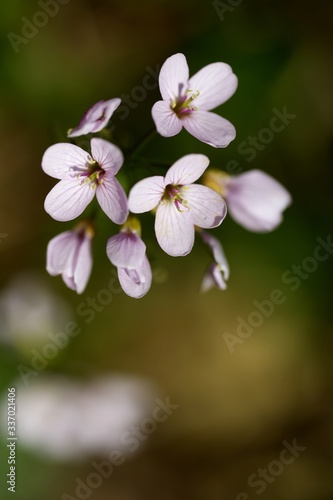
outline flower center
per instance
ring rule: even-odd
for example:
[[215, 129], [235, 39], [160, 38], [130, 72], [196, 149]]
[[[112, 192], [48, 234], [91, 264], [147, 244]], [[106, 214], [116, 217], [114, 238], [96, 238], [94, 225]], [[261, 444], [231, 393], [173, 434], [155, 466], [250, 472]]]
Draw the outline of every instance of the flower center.
[[171, 184], [170, 184], [166, 186], [163, 201], [169, 201], [173, 202], [176, 208], [179, 212], [184, 212], [183, 208], [189, 211], [190, 207], [188, 206], [188, 202], [182, 198], [181, 194], [181, 190], [182, 186], [175, 186]]
[[97, 185], [103, 183], [103, 179], [106, 171], [102, 168], [100, 166], [92, 157], [88, 156], [88, 158], [86, 162], [85, 167], [71, 167], [70, 170], [73, 176], [77, 177], [81, 186], [83, 183], [90, 184], [93, 189], [97, 187]]
[[185, 115], [193, 112], [197, 110], [197, 108], [192, 105], [192, 102], [199, 96], [200, 92], [198, 90], [192, 91], [194, 90], [187, 90], [185, 94], [186, 95], [181, 96], [175, 100], [171, 102], [171, 108], [177, 115], [180, 118]]
[[83, 240], [86, 237], [90, 239], [94, 238], [95, 232], [94, 226], [92, 221], [87, 219], [88, 220], [82, 220], [76, 225], [74, 229], [79, 237]]

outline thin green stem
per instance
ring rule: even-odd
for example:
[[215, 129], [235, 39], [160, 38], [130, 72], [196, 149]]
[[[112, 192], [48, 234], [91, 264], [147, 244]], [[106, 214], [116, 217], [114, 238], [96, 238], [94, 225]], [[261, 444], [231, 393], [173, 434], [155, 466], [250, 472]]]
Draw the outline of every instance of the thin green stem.
[[132, 159], [133, 159], [137, 156], [138, 152], [142, 150], [150, 140], [154, 137], [156, 133], [156, 129], [155, 128], [151, 130], [143, 137], [143, 138], [128, 151], [127, 156]]
[[147, 163], [153, 166], [160, 167], [165, 167], [169, 168], [172, 164], [172, 162], [171, 161], [167, 161], [151, 159], [139, 157], [136, 157], [135, 160]]
[[90, 204], [89, 207], [90, 210], [88, 211], [87, 218], [91, 220], [91, 221], [95, 221], [99, 215], [101, 211], [101, 209], [97, 201], [96, 197], [96, 195]]

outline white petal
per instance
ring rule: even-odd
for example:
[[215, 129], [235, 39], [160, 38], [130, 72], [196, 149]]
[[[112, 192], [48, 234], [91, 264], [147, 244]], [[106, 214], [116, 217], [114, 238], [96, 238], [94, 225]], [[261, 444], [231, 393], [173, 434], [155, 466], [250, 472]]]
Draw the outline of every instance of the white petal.
[[92, 156], [95, 161], [105, 170], [107, 170], [115, 176], [119, 170], [124, 162], [124, 158], [122, 153], [120, 149], [108, 141], [100, 138], [93, 138], [91, 141], [91, 146]]
[[192, 249], [194, 242], [194, 225], [190, 211], [185, 209], [183, 212], [178, 211], [173, 202], [162, 202], [157, 209], [155, 223], [155, 231], [158, 242], [162, 249], [168, 254], [172, 256], [183, 256], [188, 254]]
[[159, 101], [154, 104], [152, 111], [152, 116], [158, 133], [164, 137], [171, 137], [177, 135], [181, 131], [182, 127], [181, 121], [176, 114], [171, 108], [169, 103], [165, 101]]
[[73, 277], [75, 285], [76, 293], [81, 294], [85, 289], [91, 273], [93, 261], [92, 262], [91, 245], [91, 239], [88, 237], [84, 237], [83, 241], [82, 241], [80, 246], [75, 264], [74, 276]]
[[201, 293], [205, 293], [212, 289], [215, 285], [215, 281], [212, 275], [210, 268], [205, 272], [205, 273], [202, 280], [200, 288]]
[[236, 221], [250, 231], [261, 232], [267, 232], [276, 228], [282, 222], [282, 213], [287, 206], [291, 203], [291, 197], [289, 192], [277, 181], [267, 174], [259, 170], [254, 170], [231, 178], [227, 189], [226, 198], [230, 214]]
[[206, 156], [199, 154], [191, 154], [185, 156], [181, 158], [172, 165], [169, 169], [166, 174], [165, 181], [166, 185], [170, 184], [177, 185], [190, 184], [196, 181], [205, 171], [209, 164], [209, 160]]
[[77, 178], [70, 177], [60, 181], [50, 192], [46, 197], [44, 205], [46, 212], [50, 214], [55, 220], [62, 221], [68, 221], [74, 219], [80, 215], [91, 201], [93, 199], [95, 192], [91, 185], [84, 183], [81, 186]]
[[233, 95], [237, 88], [238, 82], [236, 75], [232, 72], [232, 68], [227, 64], [220, 62], [210, 64], [203, 68], [190, 78], [189, 86], [192, 91], [198, 90], [200, 93], [193, 103], [199, 109], [206, 110], [210, 110], [222, 104], [226, 101]]
[[179, 95], [184, 95], [187, 89], [189, 76], [189, 71], [186, 59], [184, 55], [180, 53], [177, 53], [166, 60], [162, 66], [159, 76], [159, 84], [160, 90], [163, 100], [170, 101], [174, 101]]
[[225, 218], [227, 212], [227, 208], [225, 202], [219, 194], [213, 190], [205, 186], [194, 184], [188, 186], [184, 186], [181, 191], [181, 196], [183, 199], [188, 201], [188, 205], [190, 208], [190, 212], [192, 216], [193, 223], [200, 228], [213, 228], [219, 226]]
[[74, 277], [72, 275], [68, 275], [64, 273], [62, 276], [64, 282], [68, 288], [74, 291], [76, 291], [76, 286], [74, 281]]
[[47, 261], [46, 268], [48, 273], [52, 276], [56, 276], [62, 273], [68, 266], [68, 261], [71, 261], [74, 254], [76, 250], [78, 241], [75, 231], [67, 231], [58, 235], [49, 241], [47, 248]]
[[147, 178], [140, 181], [134, 185], [129, 194], [128, 201], [128, 206], [130, 211], [134, 213], [141, 213], [149, 211], [156, 207], [160, 201], [164, 193], [165, 185], [164, 177], [160, 176], [153, 176], [148, 178]]
[[223, 272], [225, 280], [228, 280], [230, 273], [228, 262], [225, 255], [223, 248], [219, 240], [210, 234], [205, 231], [200, 231], [199, 233], [202, 239], [210, 248], [212, 252], [213, 256], [215, 262]]
[[98, 185], [96, 189], [96, 197], [102, 209], [113, 222], [117, 224], [123, 224], [127, 218], [128, 214], [127, 202], [127, 198], [124, 190], [117, 179], [107, 170], [103, 180], [104, 182]]
[[201, 291], [203, 292], [207, 292], [208, 291], [215, 286], [216, 287], [221, 290], [226, 290], [227, 286], [222, 275], [222, 273], [216, 263], [212, 263], [207, 270], [202, 281], [201, 287]]
[[142, 240], [137, 234], [131, 232], [123, 231], [118, 234], [110, 238], [107, 243], [107, 254], [112, 264], [118, 267], [132, 269], [134, 269], [141, 265], [146, 251], [146, 246]]
[[67, 286], [78, 293], [82, 293], [85, 288], [90, 275], [92, 266], [91, 247], [91, 238], [82, 235], [74, 231], [67, 231], [52, 239], [49, 243], [47, 251], [47, 271], [53, 276], [61, 274], [64, 281]]
[[217, 148], [223, 148], [228, 146], [231, 141], [235, 139], [236, 133], [234, 126], [227, 120], [211, 112], [198, 110], [186, 115], [182, 119], [182, 123], [185, 129], [192, 135], [201, 141]]
[[136, 271], [118, 268], [118, 276], [120, 284], [124, 292], [128, 295], [134, 298], [140, 298], [144, 296], [149, 290], [151, 286], [152, 280], [152, 274], [150, 264], [145, 254], [142, 264]]
[[64, 143], [59, 143], [51, 146], [44, 153], [42, 160], [42, 169], [50, 176], [58, 179], [62, 179], [74, 169], [76, 168], [83, 169], [87, 169], [86, 164], [90, 157], [88, 153], [79, 147], [72, 144]]

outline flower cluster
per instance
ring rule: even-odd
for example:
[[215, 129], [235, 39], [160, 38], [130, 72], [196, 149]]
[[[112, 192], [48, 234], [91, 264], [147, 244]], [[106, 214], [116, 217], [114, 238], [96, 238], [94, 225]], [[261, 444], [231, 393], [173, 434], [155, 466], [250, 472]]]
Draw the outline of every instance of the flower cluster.
[[[111, 221], [120, 227], [118, 233], [108, 239], [106, 247], [107, 256], [118, 271], [119, 281], [125, 293], [134, 298], [143, 297], [151, 287], [152, 273], [144, 242], [141, 238], [141, 224], [136, 214], [152, 211], [155, 215], [155, 232], [160, 248], [173, 257], [189, 255], [193, 247], [196, 231], [212, 253], [213, 260], [203, 278], [201, 289], [205, 291], [214, 286], [225, 290], [230, 271], [220, 242], [205, 230], [219, 227], [228, 211], [234, 219], [250, 231], [265, 232], [275, 229], [282, 219], [282, 213], [291, 201], [290, 195], [281, 184], [263, 172], [256, 170], [233, 176], [215, 169], [208, 169], [209, 159], [201, 154], [187, 154], [171, 165], [165, 174], [145, 178], [133, 185], [127, 196], [116, 176], [127, 159], [119, 148], [104, 138], [94, 136], [104, 130], [122, 100], [115, 98], [94, 104], [84, 115], [79, 124], [67, 133], [70, 139], [89, 134], [91, 138], [89, 153], [73, 143], [59, 143], [47, 148], [42, 160], [42, 167], [45, 173], [60, 180], [45, 198], [45, 210], [57, 221], [70, 221], [81, 215], [96, 195], [98, 204]], [[209, 64], [191, 77], [185, 56], [178, 53], [168, 58], [162, 66], [159, 77], [159, 86], [162, 98], [152, 106], [152, 116], [157, 132], [164, 137], [174, 136], [184, 129], [197, 139], [216, 148], [226, 148], [237, 134], [231, 122], [210, 111], [231, 98], [236, 90], [238, 81], [230, 66], [221, 62]], [[83, 293], [90, 276], [92, 267], [91, 243], [94, 236], [94, 222], [92, 218], [78, 222], [73, 230], [65, 232], [50, 240], [47, 251], [47, 270], [52, 276], [61, 275], [66, 285], [78, 293]], [[202, 176], [203, 184], [196, 183]]]

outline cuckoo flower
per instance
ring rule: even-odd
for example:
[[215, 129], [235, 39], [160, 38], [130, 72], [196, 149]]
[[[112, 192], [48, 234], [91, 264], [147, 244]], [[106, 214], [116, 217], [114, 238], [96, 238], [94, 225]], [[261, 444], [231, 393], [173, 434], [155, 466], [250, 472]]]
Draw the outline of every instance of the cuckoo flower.
[[146, 255], [146, 246], [140, 236], [141, 230], [139, 220], [133, 217], [129, 217], [127, 221], [123, 226], [120, 233], [110, 238], [107, 243], [107, 254], [112, 264], [116, 266], [118, 271], [118, 276], [120, 284], [125, 293], [130, 296], [136, 298], [141, 298], [149, 291], [152, 280], [152, 274], [149, 262]]
[[165, 252], [172, 256], [184, 256], [190, 252], [194, 243], [195, 226], [202, 228], [212, 228], [220, 225], [226, 214], [226, 206], [222, 197], [213, 190], [205, 186], [193, 184], [204, 172], [209, 164], [209, 160], [206, 156], [198, 154], [193, 154], [182, 157], [171, 166], [164, 177], [160, 176], [154, 176], [138, 182], [130, 191], [128, 203], [130, 211], [134, 213], [141, 213], [149, 211], [157, 207], [155, 223], [155, 230], [158, 243]]
[[115, 98], [105, 101], [100, 101], [96, 103], [88, 109], [82, 118], [78, 126], [75, 127], [68, 132], [68, 137], [75, 137], [91, 133], [95, 133], [100, 131], [105, 128], [109, 121], [113, 113], [119, 106], [121, 102], [121, 98]]
[[227, 287], [226, 282], [229, 277], [229, 266], [226, 258], [221, 244], [218, 239], [204, 231], [198, 231], [204, 243], [208, 245], [213, 255], [214, 261], [208, 268], [204, 276], [201, 286], [201, 291], [205, 292], [209, 290], [215, 286], [224, 291]]
[[47, 264], [46, 269], [51, 276], [62, 275], [63, 280], [68, 287], [80, 294], [84, 291], [90, 276], [92, 267], [91, 242], [94, 235], [94, 231], [91, 225], [87, 222], [81, 222], [74, 230], [61, 233], [50, 241], [47, 248]]
[[212, 170], [207, 172], [205, 178], [205, 184], [214, 189], [224, 197], [227, 203], [228, 210], [234, 220], [247, 229], [256, 232], [268, 232], [274, 230], [282, 221], [282, 213], [290, 204], [292, 200], [289, 192], [277, 181], [267, 174], [259, 170], [254, 170], [234, 176], [230, 176], [224, 172]]
[[201, 141], [217, 148], [224, 148], [236, 137], [235, 127], [227, 120], [209, 111], [229, 100], [236, 90], [238, 81], [230, 66], [221, 62], [213, 63], [206, 66], [189, 79], [189, 70], [185, 56], [179, 53], [168, 58], [162, 66], [159, 77], [159, 84], [162, 100], [155, 103], [152, 109], [152, 116], [158, 132], [165, 137], [170, 137], [179, 133], [183, 127], [192, 135]]
[[55, 220], [62, 221], [72, 220], [81, 214], [93, 198], [96, 192], [97, 199], [102, 209], [111, 220], [117, 224], [122, 224], [126, 219], [128, 214], [126, 194], [115, 176], [123, 164], [123, 156], [121, 150], [107, 141], [94, 137], [91, 141], [91, 156], [79, 147], [71, 144], [63, 143], [56, 144], [48, 148], [44, 154], [42, 161], [42, 168], [48, 175], [62, 180], [50, 191], [45, 200], [45, 209]]

